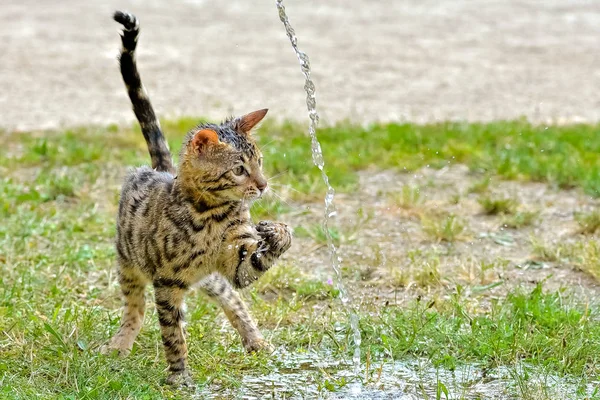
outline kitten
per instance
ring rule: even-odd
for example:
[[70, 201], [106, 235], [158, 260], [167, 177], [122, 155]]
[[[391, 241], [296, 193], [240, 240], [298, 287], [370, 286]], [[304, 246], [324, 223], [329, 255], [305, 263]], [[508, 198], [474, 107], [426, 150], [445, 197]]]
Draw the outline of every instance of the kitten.
[[153, 168], [141, 167], [129, 173], [123, 185], [118, 212], [116, 246], [118, 258], [120, 286], [125, 299], [125, 306], [120, 329], [105, 348], [105, 353], [115, 350], [124, 355], [129, 353], [142, 324], [145, 304], [144, 291], [147, 284], [152, 283], [164, 348], [170, 371], [167, 383], [192, 385], [186, 361], [187, 351], [183, 322], [184, 296], [192, 284], [198, 284], [221, 305], [228, 319], [241, 336], [242, 342], [247, 352], [269, 347], [235, 289], [246, 287], [259, 278], [291, 246], [291, 230], [283, 223], [264, 221], [254, 224], [249, 215], [250, 202], [262, 196], [267, 187], [267, 181], [262, 171], [262, 155], [250, 133], [266, 114], [266, 109], [253, 112], [242, 117], [228, 120], [219, 125], [206, 123], [191, 130], [184, 139], [177, 170], [172, 162], [170, 152], [136, 67], [135, 52], [140, 25], [134, 15], [116, 11], [113, 18], [123, 26], [120, 66], [123, 79], [149, 149]]

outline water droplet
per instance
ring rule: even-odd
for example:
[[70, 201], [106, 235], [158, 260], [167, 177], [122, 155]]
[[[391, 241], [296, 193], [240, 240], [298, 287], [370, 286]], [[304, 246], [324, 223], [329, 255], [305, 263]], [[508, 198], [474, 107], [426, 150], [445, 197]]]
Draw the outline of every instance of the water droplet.
[[[353, 383], [350, 390], [352, 395], [356, 396], [361, 394], [362, 392], [362, 387], [359, 382], [354, 382], [356, 383]], [[354, 362], [357, 362], [357, 360], [355, 360], [353, 359]], [[360, 358], [358, 361], [359, 362], [360, 362]]]

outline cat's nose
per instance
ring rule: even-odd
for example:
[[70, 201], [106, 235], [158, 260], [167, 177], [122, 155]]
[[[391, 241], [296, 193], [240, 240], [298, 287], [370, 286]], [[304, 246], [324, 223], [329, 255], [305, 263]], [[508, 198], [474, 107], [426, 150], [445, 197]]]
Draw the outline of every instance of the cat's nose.
[[265, 180], [260, 180], [256, 182], [256, 186], [262, 193], [267, 187], [267, 181]]

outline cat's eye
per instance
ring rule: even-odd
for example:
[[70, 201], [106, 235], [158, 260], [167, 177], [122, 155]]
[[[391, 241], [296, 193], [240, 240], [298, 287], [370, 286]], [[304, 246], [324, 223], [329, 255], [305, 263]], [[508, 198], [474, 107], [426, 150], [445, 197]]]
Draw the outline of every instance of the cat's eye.
[[232, 169], [232, 171], [235, 175], [240, 176], [245, 174], [246, 170], [243, 165], [240, 165]]

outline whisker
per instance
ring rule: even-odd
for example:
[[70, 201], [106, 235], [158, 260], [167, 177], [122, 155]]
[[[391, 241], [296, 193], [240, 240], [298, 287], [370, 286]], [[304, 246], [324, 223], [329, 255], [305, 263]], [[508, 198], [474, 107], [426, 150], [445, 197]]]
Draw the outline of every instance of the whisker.
[[299, 194], [303, 195], [307, 195], [307, 193], [303, 192], [300, 191], [289, 185], [280, 183], [272, 183], [269, 185], [274, 186], [285, 187], [285, 188], [293, 191]]
[[275, 191], [271, 190], [270, 193], [271, 194], [275, 196], [279, 200], [292, 209], [296, 209], [299, 207], [295, 207], [290, 204], [285, 200], [284, 199], [281, 195], [277, 194]]
[[273, 139], [271, 140], [265, 144], [259, 146], [259, 147], [262, 153], [262, 150], [266, 149], [267, 147], [268, 146], [276, 141], [278, 139]]
[[267, 181], [270, 181], [285, 174], [289, 172], [289, 169], [287, 169], [267, 179]]

